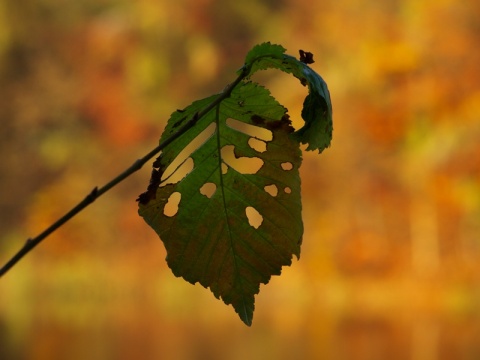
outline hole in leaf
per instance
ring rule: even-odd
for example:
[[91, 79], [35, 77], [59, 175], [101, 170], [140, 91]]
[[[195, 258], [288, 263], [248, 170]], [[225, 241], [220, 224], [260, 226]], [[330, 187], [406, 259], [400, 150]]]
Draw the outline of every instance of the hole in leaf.
[[255, 157], [242, 157], [236, 158], [234, 152], [234, 145], [225, 145], [221, 150], [221, 155], [223, 159], [227, 165], [233, 168], [240, 173], [245, 174], [256, 174], [264, 164], [263, 160], [259, 158]]
[[263, 221], [263, 217], [255, 208], [248, 206], [245, 211], [250, 225], [256, 229], [258, 229], [262, 223]]
[[209, 183], [205, 183], [200, 189], [200, 193], [210, 199], [214, 194], [216, 191], [216, 189], [217, 187], [215, 183], [207, 182]]
[[167, 203], [165, 205], [164, 210], [163, 212], [165, 216], [172, 217], [176, 215], [178, 211], [178, 207], [181, 199], [181, 193], [177, 192], [173, 192], [168, 199]]
[[293, 168], [293, 164], [289, 162], [285, 162], [281, 164], [282, 169], [288, 171], [288, 170], [292, 170]]
[[194, 166], [193, 160], [190, 155], [212, 137], [216, 129], [216, 124], [212, 123], [193, 139], [177, 156], [164, 171], [162, 178], [162, 185], [179, 183], [187, 174], [193, 170]]
[[228, 166], [224, 163], [222, 161], [221, 166], [221, 170], [223, 175], [225, 175], [226, 174], [228, 170]]
[[276, 185], [272, 184], [273, 185], [268, 185], [264, 187], [264, 190], [269, 194], [274, 197], [276, 197], [278, 193], [278, 189]]
[[266, 143], [263, 141], [259, 140], [255, 138], [250, 138], [248, 142], [248, 145], [254, 150], [261, 153], [266, 151]]
[[256, 126], [244, 123], [234, 119], [230, 118], [226, 120], [226, 125], [233, 129], [256, 138], [266, 141], [271, 141], [273, 138], [272, 132], [270, 130]]
[[290, 187], [286, 187], [285, 186], [284, 191], [286, 194], [290, 194], [291, 192], [291, 188]]
[[[182, 179], [192, 171], [194, 167], [194, 160], [190, 157], [183, 161], [183, 163], [178, 164], [177, 168], [172, 169], [172, 164], [168, 166], [166, 172], [164, 172], [170, 174], [166, 176], [164, 175], [162, 178], [162, 182], [160, 186], [164, 186], [168, 184], [175, 184], [182, 180]], [[173, 161], [176, 162], [176, 160]]]

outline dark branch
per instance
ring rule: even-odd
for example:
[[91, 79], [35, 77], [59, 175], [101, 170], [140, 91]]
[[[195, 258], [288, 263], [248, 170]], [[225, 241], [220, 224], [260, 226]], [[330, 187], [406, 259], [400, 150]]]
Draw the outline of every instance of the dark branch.
[[196, 124], [200, 119], [217, 106], [220, 102], [229, 97], [232, 91], [248, 74], [248, 70], [245, 68], [233, 83], [226, 87], [222, 93], [204, 109], [194, 114], [191, 119], [178, 129], [179, 130], [165, 140], [143, 157], [137, 160], [128, 168], [123, 172], [102, 187], [96, 187], [80, 202], [68, 212], [37, 236], [33, 238], [29, 238], [22, 247], [0, 270], [0, 278], [9, 270], [21, 259], [47, 237], [106, 192], [143, 167], [143, 165], [151, 159], [163, 149], [177, 139]]

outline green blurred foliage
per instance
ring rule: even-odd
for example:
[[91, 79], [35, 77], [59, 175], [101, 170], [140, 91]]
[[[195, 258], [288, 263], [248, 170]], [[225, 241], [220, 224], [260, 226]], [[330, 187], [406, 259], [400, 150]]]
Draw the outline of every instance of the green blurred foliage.
[[[480, 96], [479, 3], [448, 0], [398, 1], [247, 1], [183, 0], [171, 2], [149, 0], [60, 2], [51, 0], [0, 2], [0, 190], [0, 260], [8, 260], [28, 236], [37, 234], [87, 194], [94, 186], [103, 184], [155, 145], [171, 112], [221, 89], [233, 79], [248, 49], [263, 41], [282, 44], [292, 56], [300, 49], [315, 53], [313, 68], [325, 78], [331, 91], [335, 117], [334, 142], [322, 155], [305, 153], [301, 170], [305, 229], [301, 258], [260, 291], [253, 328], [247, 329], [234, 314], [206, 291], [174, 277], [166, 267], [162, 243], [137, 215], [135, 199], [148, 183], [149, 169], [145, 169], [111, 191], [47, 240], [0, 280], [0, 359], [267, 359], [474, 359], [480, 357], [479, 287], [480, 281]], [[299, 117], [305, 90], [293, 79], [273, 72], [260, 75], [275, 97], [288, 108], [295, 125], [302, 126]]]

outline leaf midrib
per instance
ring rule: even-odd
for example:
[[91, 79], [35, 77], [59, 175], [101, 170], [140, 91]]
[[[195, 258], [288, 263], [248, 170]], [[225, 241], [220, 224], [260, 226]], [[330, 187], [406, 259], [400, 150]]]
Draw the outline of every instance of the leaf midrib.
[[[233, 284], [234, 284], [239, 273], [237, 261], [237, 257], [235, 251], [233, 239], [232, 232], [229, 221], [226, 201], [224, 181], [223, 182], [222, 164], [223, 160], [221, 154], [221, 144], [220, 140], [221, 136], [220, 111], [220, 104], [218, 104], [216, 108], [215, 118], [216, 126], [217, 152], [218, 166], [217, 168], [219, 172], [220, 186], [222, 194], [222, 199], [226, 224], [227, 226], [228, 235], [233, 258], [234, 270], [234, 275]], [[251, 321], [249, 318], [245, 299], [242, 300], [243, 306], [243, 315], [238, 314], [244, 319], [249, 322]], [[220, 269], [223, 267], [221, 265]], [[219, 277], [221, 276], [219, 273]]]

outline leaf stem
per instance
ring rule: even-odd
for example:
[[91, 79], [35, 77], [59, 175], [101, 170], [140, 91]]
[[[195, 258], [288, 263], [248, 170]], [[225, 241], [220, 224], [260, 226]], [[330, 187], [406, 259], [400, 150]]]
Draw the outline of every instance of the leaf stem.
[[234, 88], [244, 79], [249, 75], [249, 69], [244, 66], [239, 76], [220, 93], [218, 97], [202, 110], [194, 114], [191, 119], [182, 126], [173, 134], [144, 156], [136, 161], [128, 168], [102, 187], [96, 187], [81, 201], [69, 211], [37, 236], [33, 238], [29, 238], [22, 247], [4, 266], [0, 268], [0, 278], [7, 272], [20, 260], [35, 247], [47, 237], [93, 202], [99, 197], [131, 175], [142, 168], [144, 164], [154, 157], [158, 153], [189, 130], [204, 116], [225, 99], [229, 97]]

